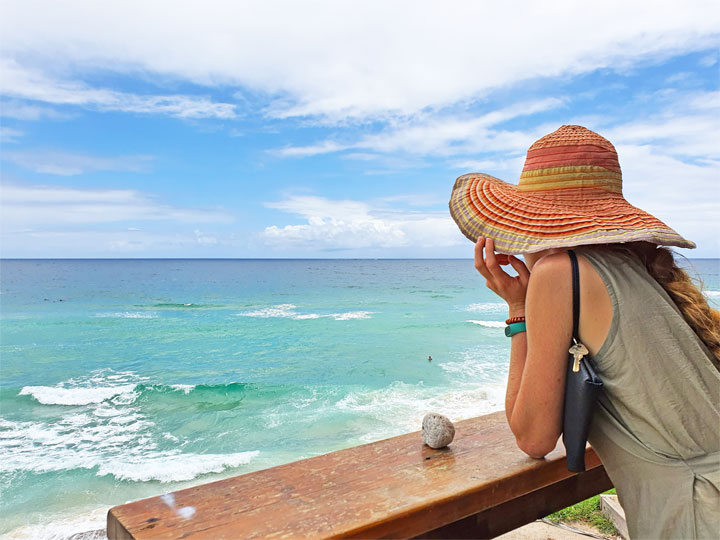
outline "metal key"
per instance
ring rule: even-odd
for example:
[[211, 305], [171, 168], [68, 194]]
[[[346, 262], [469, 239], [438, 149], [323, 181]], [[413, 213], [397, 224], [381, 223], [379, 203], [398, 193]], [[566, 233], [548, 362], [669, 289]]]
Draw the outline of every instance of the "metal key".
[[580, 368], [580, 360], [590, 351], [581, 343], [577, 342], [571, 346], [568, 352], [573, 355], [574, 359], [572, 371], [574, 372], [578, 372]]

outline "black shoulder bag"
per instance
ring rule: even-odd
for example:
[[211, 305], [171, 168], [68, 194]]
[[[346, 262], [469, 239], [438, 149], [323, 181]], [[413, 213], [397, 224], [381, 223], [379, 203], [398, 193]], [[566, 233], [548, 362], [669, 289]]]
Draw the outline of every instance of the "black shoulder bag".
[[571, 345], [569, 351], [569, 360], [566, 379], [563, 416], [563, 433], [562, 438], [566, 451], [568, 470], [572, 472], [585, 472], [585, 448], [598, 394], [603, 384], [593, 369], [587, 349], [580, 341], [578, 335], [578, 326], [580, 306], [579, 275], [578, 264], [576, 255], [572, 250], [568, 250], [572, 266], [573, 310], [573, 331]]

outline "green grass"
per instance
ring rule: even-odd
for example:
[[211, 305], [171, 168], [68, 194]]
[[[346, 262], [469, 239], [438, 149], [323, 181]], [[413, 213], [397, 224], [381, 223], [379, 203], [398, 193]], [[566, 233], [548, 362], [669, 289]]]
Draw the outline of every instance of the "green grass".
[[[615, 535], [619, 534], [613, 523], [600, 512], [600, 495], [596, 495], [586, 500], [547, 516], [550, 521], [567, 523], [572, 522], [583, 522], [596, 528], [604, 534]], [[616, 494], [615, 488], [604, 492], [606, 494]]]

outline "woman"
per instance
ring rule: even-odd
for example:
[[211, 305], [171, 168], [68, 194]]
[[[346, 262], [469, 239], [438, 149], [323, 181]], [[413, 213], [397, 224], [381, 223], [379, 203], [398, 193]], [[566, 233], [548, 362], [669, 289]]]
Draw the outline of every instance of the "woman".
[[[589, 441], [602, 461], [623, 505], [631, 538], [720, 538], [720, 316], [676, 265], [667, 246], [696, 247], [653, 216], [630, 205], [622, 196], [621, 172], [614, 146], [601, 136], [580, 126], [564, 126], [531, 145], [518, 186], [481, 174], [462, 175], [455, 183], [449, 209], [463, 233], [475, 242], [475, 265], [489, 287], [508, 303], [511, 354], [506, 400], [506, 416], [521, 450], [538, 459], [554, 449], [561, 433], [565, 378], [572, 331], [572, 286], [569, 247], [578, 255], [580, 279], [579, 339], [588, 348], [595, 370], [604, 383], [594, 416]], [[510, 264], [519, 275], [510, 277], [500, 266]], [[513, 255], [523, 253], [525, 263]]]

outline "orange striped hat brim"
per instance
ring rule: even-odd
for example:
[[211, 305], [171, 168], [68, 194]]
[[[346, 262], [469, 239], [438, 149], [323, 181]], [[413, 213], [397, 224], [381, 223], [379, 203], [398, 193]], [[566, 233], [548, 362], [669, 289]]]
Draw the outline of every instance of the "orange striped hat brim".
[[481, 236], [493, 238], [497, 251], [510, 254], [531, 253], [551, 248], [623, 242], [645, 241], [663, 245], [691, 248], [695, 246], [657, 218], [627, 202], [622, 195], [622, 179], [616, 151], [610, 142], [595, 133], [580, 126], [564, 126], [531, 145], [518, 185], [509, 184], [486, 174], [474, 173], [461, 176], [455, 182], [450, 201], [450, 213], [464, 235], [474, 242]]

